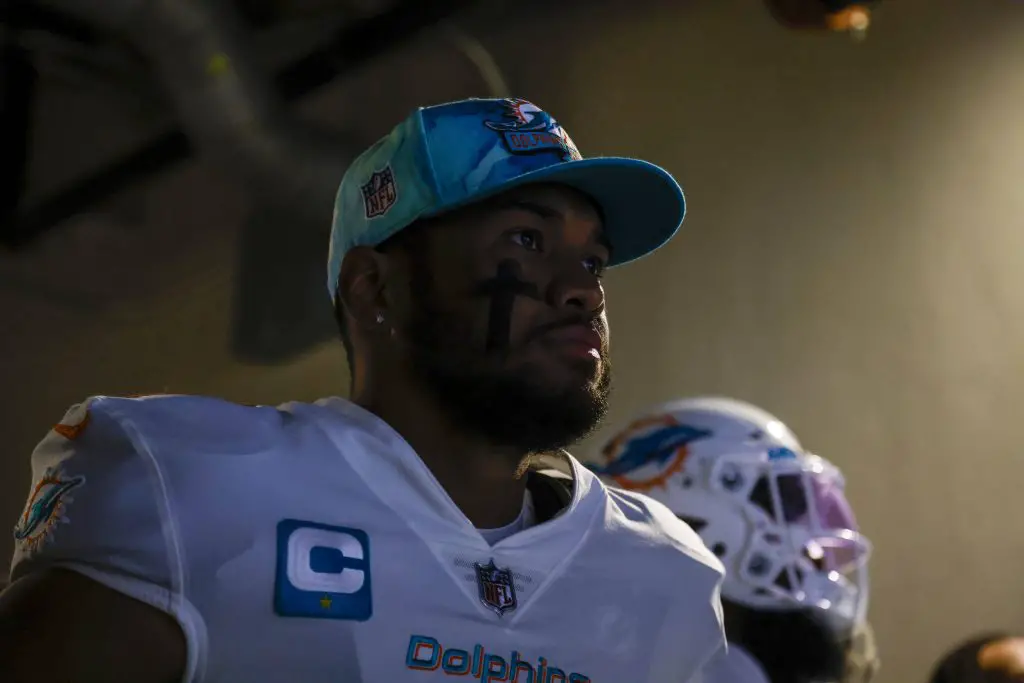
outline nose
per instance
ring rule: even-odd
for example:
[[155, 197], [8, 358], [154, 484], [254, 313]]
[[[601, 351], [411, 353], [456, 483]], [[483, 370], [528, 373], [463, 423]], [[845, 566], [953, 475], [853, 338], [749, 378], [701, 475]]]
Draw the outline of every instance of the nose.
[[567, 273], [552, 283], [551, 304], [560, 309], [571, 309], [589, 315], [599, 314], [603, 310], [605, 303], [604, 291], [599, 279], [577, 263], [572, 272]]

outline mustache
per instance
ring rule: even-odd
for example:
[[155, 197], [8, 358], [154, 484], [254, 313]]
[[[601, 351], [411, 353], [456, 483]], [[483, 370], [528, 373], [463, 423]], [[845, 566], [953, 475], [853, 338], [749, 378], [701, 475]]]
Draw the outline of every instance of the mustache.
[[565, 328], [577, 327], [581, 326], [592, 330], [598, 334], [602, 341], [603, 351], [608, 347], [608, 332], [607, 327], [598, 315], [579, 314], [559, 319], [539, 326], [530, 331], [524, 338], [523, 343], [529, 343], [551, 332]]

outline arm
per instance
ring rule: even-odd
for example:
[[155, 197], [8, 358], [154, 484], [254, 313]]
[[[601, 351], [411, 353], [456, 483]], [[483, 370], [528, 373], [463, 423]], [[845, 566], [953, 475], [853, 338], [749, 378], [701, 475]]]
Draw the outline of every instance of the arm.
[[0, 679], [8, 683], [33, 683], [44, 680], [84, 683], [176, 683], [182, 680], [186, 653], [185, 639], [177, 622], [167, 614], [105, 586], [74, 571], [56, 568], [37, 571], [17, 580], [0, 595]]
[[185, 624], [189, 610], [181, 594], [181, 560], [174, 557], [167, 505], [156, 475], [156, 464], [138, 450], [116, 414], [106, 409], [102, 398], [74, 407], [56, 429], [48, 434], [32, 454], [33, 480], [25, 510], [17, 521], [10, 586], [0, 594], [0, 680], [9, 683], [48, 680], [81, 683], [172, 683], [190, 678]]

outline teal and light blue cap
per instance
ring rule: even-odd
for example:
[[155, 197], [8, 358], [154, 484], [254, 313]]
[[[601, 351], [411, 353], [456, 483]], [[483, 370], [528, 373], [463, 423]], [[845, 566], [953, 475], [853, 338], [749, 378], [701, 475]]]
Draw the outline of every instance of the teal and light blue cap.
[[522, 99], [471, 99], [419, 109], [355, 160], [343, 178], [336, 197], [328, 263], [328, 288], [333, 300], [345, 254], [355, 246], [378, 246], [417, 220], [438, 215], [474, 203], [519, 186], [541, 182], [565, 184], [587, 194], [602, 211], [605, 233], [613, 251], [610, 266], [625, 264], [657, 250], [679, 230], [685, 214], [685, 199], [680, 186], [667, 171], [653, 164], [636, 159], [605, 157], [584, 159], [564, 129], [548, 113]]

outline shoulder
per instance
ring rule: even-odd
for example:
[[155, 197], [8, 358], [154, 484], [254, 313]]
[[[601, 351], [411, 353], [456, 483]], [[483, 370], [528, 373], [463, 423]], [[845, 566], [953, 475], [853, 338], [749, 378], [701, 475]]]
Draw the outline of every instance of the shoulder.
[[287, 406], [277, 407], [246, 406], [219, 399], [199, 396], [158, 395], [130, 398], [106, 396], [93, 396], [71, 406], [36, 446], [31, 456], [33, 475], [37, 488], [67, 477], [70, 488], [81, 488], [88, 479], [90, 490], [105, 482], [105, 487], [154, 482], [151, 475], [169, 461], [190, 460], [189, 455], [226, 455], [263, 451], [279, 442], [291, 415]]
[[681, 560], [695, 563], [707, 569], [710, 573], [720, 577], [724, 577], [725, 569], [721, 562], [706, 546], [700, 537], [691, 527], [676, 516], [667, 506], [641, 493], [606, 486], [610, 504], [617, 512], [632, 523], [630, 527], [635, 534], [670, 549], [679, 555]]
[[41, 563], [66, 562], [106, 567], [113, 559], [129, 563], [118, 571], [130, 575], [166, 573], [168, 562], [175, 563], [179, 549], [178, 530], [182, 522], [177, 513], [246, 470], [270, 480], [277, 473], [266, 470], [287, 459], [328, 451], [305, 446], [322, 443], [316, 420], [327, 421], [328, 408], [296, 403], [274, 407], [242, 405], [215, 398], [196, 396], [162, 395], [131, 398], [94, 396], [70, 407], [33, 450], [31, 457], [32, 482], [15, 530], [15, 565], [23, 564], [23, 571]]
[[599, 500], [603, 510], [603, 532], [609, 543], [619, 552], [640, 552], [660, 558], [653, 563], [643, 563], [653, 567], [667, 567], [692, 566], [697, 568], [700, 575], [711, 577], [712, 582], [720, 581], [726, 571], [721, 562], [706, 546], [700, 537], [691, 527], [676, 516], [667, 506], [644, 494], [611, 486], [575, 458], [567, 454], [559, 463], [547, 463], [542, 473], [560, 481], [569, 480], [577, 490], [577, 498]]
[[[602, 572], [609, 573], [616, 564], [621, 568], [620, 580], [628, 580], [632, 589], [656, 593], [659, 599], [661, 625], [657, 642], [668, 654], [660, 662], [653, 678], [659, 680], [690, 681], [724, 645], [724, 635], [720, 591], [725, 572], [722, 563], [707, 548], [696, 532], [662, 504], [645, 495], [608, 486], [591, 473], [583, 473], [580, 484], [596, 488], [605, 497], [603, 529], [611, 542], [602, 555], [610, 560], [602, 564]], [[611, 561], [610, 552], [622, 561]]]
[[155, 395], [129, 398], [123, 397], [95, 396], [73, 407], [62, 423], [87, 422], [97, 416], [110, 420], [130, 437], [169, 440], [179, 444], [206, 443], [220, 447], [227, 446], [230, 452], [251, 444], [264, 442], [282, 427], [286, 414], [282, 407], [248, 406], [213, 397], [180, 395]]
[[289, 403], [276, 406], [244, 405], [213, 397], [186, 395], [155, 395], [136, 397], [93, 396], [71, 407], [40, 443], [40, 447], [56, 445], [63, 450], [74, 449], [85, 451], [104, 448], [108, 440], [127, 440], [138, 452], [162, 461], [169, 458], [180, 459], [203, 453], [222, 456], [264, 453], [283, 446], [303, 431], [316, 430], [316, 424], [332, 418], [335, 424], [345, 422], [345, 417], [321, 404]]
[[[282, 446], [295, 440], [291, 424], [308, 424], [309, 418], [298, 415], [302, 408], [298, 404], [276, 407], [245, 406], [214, 398], [191, 396], [156, 396], [133, 398], [94, 396], [72, 406], [41, 440], [31, 454], [32, 484], [15, 532], [17, 558], [27, 559], [40, 553], [46, 540], [51, 555], [72, 556], [89, 543], [102, 550], [103, 529], [113, 530], [127, 543], [140, 543], [145, 537], [156, 555], [159, 547], [154, 540], [173, 529], [171, 497], [187, 501], [196, 490], [202, 490], [251, 461], [268, 462], [273, 459], [243, 457], [292, 452]], [[58, 522], [66, 523], [70, 510], [77, 524], [58, 528]], [[64, 538], [57, 548], [48, 545], [53, 537]]]

